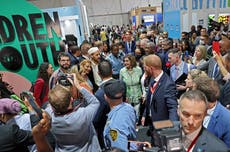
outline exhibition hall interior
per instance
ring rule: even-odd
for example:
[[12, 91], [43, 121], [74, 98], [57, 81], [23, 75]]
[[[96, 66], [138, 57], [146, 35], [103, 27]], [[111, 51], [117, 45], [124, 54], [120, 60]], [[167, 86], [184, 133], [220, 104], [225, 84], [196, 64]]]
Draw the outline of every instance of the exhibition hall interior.
[[0, 152], [130, 152], [230, 152], [230, 147], [230, 11], [230, 0], [16, 0], [1, 0], [0, 7]]

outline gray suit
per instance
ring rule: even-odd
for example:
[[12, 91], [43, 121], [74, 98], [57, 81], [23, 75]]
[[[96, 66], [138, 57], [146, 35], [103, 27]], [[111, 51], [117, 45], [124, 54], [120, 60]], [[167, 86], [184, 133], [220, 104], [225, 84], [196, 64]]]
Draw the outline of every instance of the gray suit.
[[214, 76], [213, 77], [215, 65], [217, 63], [215, 59], [214, 58], [210, 58], [208, 61], [203, 64], [198, 66], [197, 69], [199, 69], [203, 71], [206, 71], [209, 77], [212, 78], [217, 81], [220, 86], [223, 86], [224, 84], [223, 78], [221, 73], [219, 69], [218, 73]]
[[208, 131], [204, 128], [203, 128], [200, 136], [199, 136], [194, 148], [192, 152], [227, 152], [229, 151], [227, 145], [225, 145], [225, 143], [219, 139], [214, 135]]

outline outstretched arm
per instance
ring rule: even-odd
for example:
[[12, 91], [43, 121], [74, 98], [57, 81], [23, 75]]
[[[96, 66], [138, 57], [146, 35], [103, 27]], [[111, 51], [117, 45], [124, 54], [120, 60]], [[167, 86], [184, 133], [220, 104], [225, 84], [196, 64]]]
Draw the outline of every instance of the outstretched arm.
[[214, 50], [213, 52], [213, 56], [217, 62], [218, 65], [222, 75], [223, 75], [224, 78], [226, 75], [228, 75], [228, 72], [226, 68], [225, 67], [223, 59], [221, 55], [218, 55]]
[[43, 117], [44, 118], [40, 120], [38, 124], [33, 127], [32, 132], [33, 138], [35, 143], [37, 147], [37, 151], [40, 152], [53, 152], [53, 150], [48, 142], [46, 138], [46, 135], [49, 130], [51, 127], [51, 119], [49, 115], [44, 110], [42, 115]]

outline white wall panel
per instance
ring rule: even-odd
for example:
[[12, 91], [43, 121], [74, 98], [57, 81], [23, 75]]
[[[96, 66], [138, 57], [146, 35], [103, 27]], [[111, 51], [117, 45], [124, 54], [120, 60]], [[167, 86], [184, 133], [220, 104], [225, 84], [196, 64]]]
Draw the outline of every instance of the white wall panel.
[[149, 5], [149, 4], [152, 6], [161, 6], [161, 4], [162, 0], [83, 0], [83, 2], [87, 7], [87, 12], [89, 17], [89, 21], [90, 23], [99, 24], [116, 25], [129, 24], [129, 21], [128, 12], [132, 9], [139, 7], [145, 7]]
[[41, 9], [53, 8], [58, 7], [62, 7], [76, 5], [75, 0], [31, 0], [30, 2], [34, 3], [35, 5]]
[[[132, 9], [139, 7], [145, 7], [149, 5], [154, 6], [160, 6], [162, 1], [163, 0], [82, 0], [82, 1], [86, 6], [89, 19], [89, 23], [99, 24], [114, 25], [118, 25], [127, 24], [129, 23], [128, 12]], [[74, 0], [35, 0], [30, 2], [34, 3], [37, 6], [42, 9], [47, 8], [61, 7], [68, 6], [76, 5], [76, 1]]]

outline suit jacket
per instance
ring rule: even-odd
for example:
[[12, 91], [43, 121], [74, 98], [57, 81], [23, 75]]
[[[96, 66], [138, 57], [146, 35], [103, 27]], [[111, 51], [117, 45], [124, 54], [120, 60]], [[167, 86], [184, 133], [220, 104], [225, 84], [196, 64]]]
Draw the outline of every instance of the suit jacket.
[[[197, 70], [198, 69], [208, 72], [207, 73], [210, 78], [212, 78], [214, 70], [215, 64], [217, 63], [215, 59], [214, 58], [210, 58], [208, 61], [201, 65], [197, 66]], [[218, 74], [213, 78], [216, 80], [220, 86], [224, 85], [223, 77], [222, 76], [220, 71], [219, 69]]]
[[[132, 53], [133, 56], [136, 48], [136, 44], [135, 41], [131, 41], [131, 55]], [[124, 42], [125, 49], [124, 53], [125, 51], [125, 55], [126, 54], [130, 53], [129, 51], [129, 47], [128, 42]]]
[[168, 63], [168, 50], [162, 50], [164, 49], [161, 50], [155, 54], [158, 56], [159, 56], [162, 62], [162, 67], [163, 71], [167, 73], [169, 76], [170, 74], [170, 67], [168, 67], [167, 68], [166, 63]]
[[230, 81], [227, 81], [221, 89], [220, 96], [219, 100], [222, 105], [225, 106], [229, 104], [230, 104]]
[[26, 152], [28, 151], [27, 146], [31, 144], [33, 144], [33, 139], [32, 135], [30, 131], [21, 130], [17, 125], [13, 124], [8, 124], [4, 125], [1, 125], [0, 128], [0, 151], [2, 152], [6, 151], [4, 152]]
[[197, 140], [193, 149], [192, 152], [228, 152], [228, 148], [227, 147], [223, 142], [214, 135], [208, 131], [204, 128], [203, 128], [201, 132], [201, 134], [198, 138], [198, 140]]
[[[168, 120], [169, 119], [173, 121], [177, 121], [178, 120], [177, 109], [178, 104], [177, 101], [176, 93], [177, 93], [175, 84], [171, 78], [164, 72], [160, 79], [156, 88], [153, 94], [151, 93], [150, 89], [150, 85], [149, 87], [147, 95], [146, 104], [146, 110], [145, 108], [144, 116], [147, 116], [151, 110], [151, 115], [152, 121]], [[151, 82], [154, 80], [151, 80], [150, 83], [151, 85]], [[151, 97], [152, 94], [152, 98]]]
[[104, 88], [103, 88], [105, 84], [106, 83], [110, 81], [112, 81], [115, 79], [110, 79], [112, 80], [109, 80], [100, 85], [100, 87], [98, 89], [95, 93], [95, 97], [99, 100], [100, 104], [100, 105], [94, 118], [93, 122], [95, 129], [96, 129], [98, 138], [101, 148], [105, 148], [103, 133], [104, 129], [107, 119], [107, 115], [110, 111], [110, 108], [108, 102], [105, 100], [104, 95]]
[[212, 115], [208, 125], [207, 129], [215, 135], [220, 139], [230, 148], [230, 111], [228, 110], [219, 103], [217, 103], [216, 107]]

